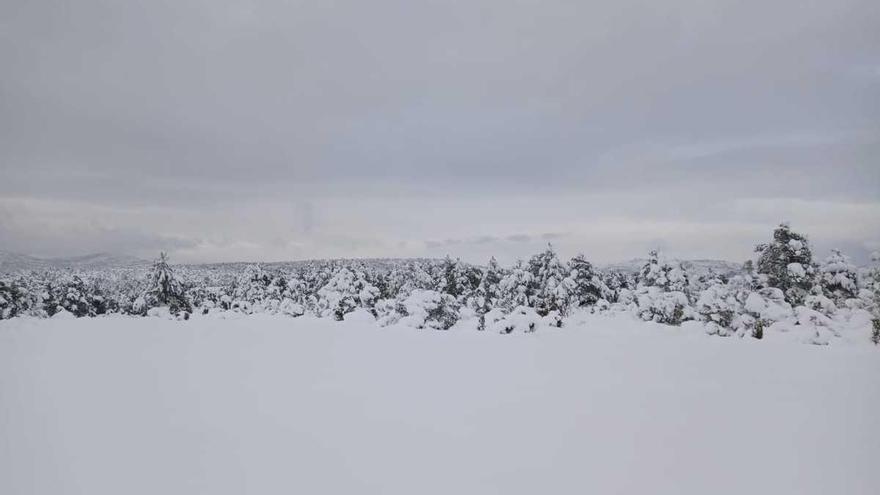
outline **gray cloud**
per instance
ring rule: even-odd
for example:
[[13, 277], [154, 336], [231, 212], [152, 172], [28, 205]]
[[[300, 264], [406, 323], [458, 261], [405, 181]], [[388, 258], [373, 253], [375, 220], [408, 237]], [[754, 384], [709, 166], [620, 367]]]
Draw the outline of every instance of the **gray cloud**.
[[[533, 1], [407, 2], [402, 0], [309, 2], [176, 0], [142, 3], [83, 0], [72, 9], [59, 0], [28, 2], [13, 0], [0, 6], [0, 198], [17, 228], [5, 231], [1, 248], [40, 253], [56, 249], [145, 251], [170, 243], [187, 260], [375, 255], [425, 255], [446, 249], [481, 258], [492, 249], [509, 259], [550, 240], [562, 250], [592, 250], [597, 256], [632, 257], [656, 240], [697, 255], [739, 257], [785, 213], [822, 244], [862, 245], [875, 239], [879, 222], [871, 217], [880, 201], [880, 76], [880, 10], [873, 1], [744, 1], [603, 2]], [[540, 238], [548, 232], [571, 233], [559, 238]], [[62, 217], [67, 227], [46, 233]]]

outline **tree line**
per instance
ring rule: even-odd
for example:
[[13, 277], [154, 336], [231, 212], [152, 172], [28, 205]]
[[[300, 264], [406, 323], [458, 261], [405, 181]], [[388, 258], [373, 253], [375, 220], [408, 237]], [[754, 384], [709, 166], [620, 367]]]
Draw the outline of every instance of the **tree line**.
[[817, 344], [839, 335], [841, 321], [860, 317], [869, 323], [875, 344], [880, 342], [880, 267], [858, 270], [844, 253], [834, 250], [823, 260], [815, 260], [807, 238], [781, 223], [769, 241], [756, 246], [754, 259], [747, 261], [740, 270], [728, 273], [695, 272], [653, 250], [638, 273], [598, 269], [581, 254], [563, 262], [549, 244], [547, 249], [509, 267], [501, 267], [493, 257], [485, 266], [474, 266], [449, 257], [441, 260], [319, 260], [276, 269], [252, 264], [244, 269], [229, 267], [172, 266], [164, 252], [148, 271], [112, 270], [75, 273], [63, 271], [32, 272], [0, 280], [0, 320], [20, 316], [46, 317], [65, 316], [83, 317], [117, 313], [131, 315], [163, 314], [182, 319], [222, 311], [327, 317], [342, 320], [354, 313], [368, 314], [381, 325], [404, 324], [420, 328], [448, 329], [464, 320], [477, 329], [506, 333], [564, 326], [571, 313], [578, 311], [628, 313], [641, 319], [676, 326], [688, 321], [701, 321], [709, 334], [761, 338], [767, 330], [793, 325], [814, 331]]

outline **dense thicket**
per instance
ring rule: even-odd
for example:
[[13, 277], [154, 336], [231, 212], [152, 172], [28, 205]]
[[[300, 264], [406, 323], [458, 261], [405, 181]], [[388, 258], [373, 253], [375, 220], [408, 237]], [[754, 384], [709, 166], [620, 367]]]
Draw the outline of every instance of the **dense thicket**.
[[185, 319], [193, 313], [205, 314], [224, 311], [283, 314], [294, 317], [308, 314], [342, 320], [354, 313], [370, 315], [381, 325], [403, 323], [419, 328], [448, 329], [460, 321], [473, 321], [473, 328], [502, 332], [533, 331], [540, 326], [562, 327], [574, 311], [627, 312], [647, 321], [676, 325], [691, 320], [702, 321], [710, 334], [760, 338], [775, 325], [792, 325], [808, 329], [814, 343], [825, 343], [838, 333], [835, 321], [866, 315], [874, 328], [874, 340], [880, 342], [880, 258], [870, 268], [857, 269], [844, 254], [834, 249], [822, 262], [815, 261], [807, 238], [783, 223], [774, 232], [771, 241], [757, 246], [755, 259], [745, 263], [741, 269], [722, 273], [696, 270], [652, 251], [638, 273], [615, 270], [600, 271], [581, 254], [563, 262], [551, 247], [506, 269], [491, 258], [485, 266], [474, 266], [449, 257], [441, 260], [322, 260], [270, 266], [242, 265], [170, 266], [164, 252], [150, 270], [111, 270], [74, 273], [61, 271], [21, 274], [0, 279], [0, 320], [21, 315], [41, 317], [94, 316], [111, 313], [138, 315], [162, 314]]

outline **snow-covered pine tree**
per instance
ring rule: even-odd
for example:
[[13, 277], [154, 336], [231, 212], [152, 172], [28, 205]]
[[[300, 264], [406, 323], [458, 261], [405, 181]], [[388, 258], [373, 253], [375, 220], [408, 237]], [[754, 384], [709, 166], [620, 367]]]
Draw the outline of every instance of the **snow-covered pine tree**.
[[608, 293], [605, 298], [610, 302], [619, 302], [621, 291], [625, 291], [629, 294], [631, 289], [635, 288], [636, 283], [633, 275], [619, 271], [613, 270], [607, 270], [600, 274], [604, 286], [608, 288]]
[[819, 268], [820, 283], [823, 291], [827, 296], [831, 298], [838, 307], [843, 307], [848, 299], [856, 298], [858, 294], [858, 273], [856, 267], [851, 262], [848, 256], [844, 255], [838, 249], [833, 249], [830, 254], [821, 264]]
[[652, 250], [649, 254], [648, 260], [639, 272], [638, 281], [638, 285], [649, 287], [657, 287], [666, 292], [680, 292], [684, 293], [688, 286], [688, 279], [686, 274], [679, 263], [674, 263], [667, 261], [663, 255], [656, 250]]
[[185, 287], [176, 277], [169, 263], [166, 253], [161, 252], [158, 260], [154, 263], [147, 282], [147, 288], [135, 304], [133, 309], [138, 312], [144, 314], [151, 308], [162, 307], [167, 307], [170, 313], [174, 315], [182, 314], [186, 319], [192, 311], [192, 306], [185, 296]]
[[[575, 288], [575, 282], [571, 279], [565, 266], [561, 263], [551, 245], [548, 244], [548, 248], [541, 253], [535, 255], [530, 259], [528, 267], [531, 276], [534, 296], [533, 301], [536, 312], [541, 316], [546, 316], [554, 312], [560, 317], [566, 316], [571, 305], [572, 295]], [[561, 325], [561, 319], [557, 324]]]
[[874, 344], [880, 345], [880, 252], [874, 252], [871, 257], [873, 264], [866, 275], [864, 284], [865, 288], [860, 293], [860, 298], [862, 293], [865, 299], [868, 299], [868, 306], [872, 315], [872, 340]]
[[742, 307], [730, 285], [725, 283], [720, 278], [705, 282], [706, 288], [701, 291], [695, 305], [695, 309], [707, 326], [708, 333], [725, 336], [730, 335], [734, 319], [741, 311]]
[[530, 307], [534, 296], [533, 287], [533, 277], [525, 265], [522, 260], [518, 260], [511, 270], [504, 275], [499, 285], [500, 293], [500, 304], [508, 313], [520, 306]]
[[388, 298], [404, 298], [415, 290], [433, 290], [437, 285], [432, 274], [432, 269], [427, 263], [420, 261], [412, 261], [403, 266], [398, 267], [391, 271]]
[[479, 319], [478, 326], [479, 330], [485, 330], [485, 315], [497, 306], [500, 298], [500, 283], [503, 275], [496, 259], [492, 257], [483, 271], [481, 279], [473, 295], [469, 300], [471, 306]]
[[278, 312], [285, 315], [296, 317], [304, 315], [306, 311], [307, 301], [307, 296], [305, 292], [305, 283], [295, 274], [286, 274], [284, 288], [280, 296], [280, 303], [278, 308]]
[[13, 280], [0, 280], [0, 320], [7, 319], [23, 314], [29, 309], [28, 298], [27, 293], [21, 279], [15, 279]]
[[379, 290], [368, 282], [363, 273], [359, 271], [355, 272], [346, 267], [340, 267], [318, 292], [319, 301], [318, 308], [321, 316], [331, 316], [340, 321], [344, 319], [344, 315], [352, 312], [359, 307], [372, 312], [374, 304], [379, 295]]
[[610, 291], [596, 272], [592, 264], [586, 260], [583, 254], [578, 254], [569, 261], [570, 275], [574, 283], [574, 287], [572, 293], [574, 305], [580, 307], [594, 306], [601, 299], [606, 299]]
[[639, 273], [637, 288], [635, 292], [639, 315], [643, 320], [667, 324], [676, 325], [691, 317], [691, 311], [688, 298], [685, 292], [688, 286], [688, 278], [678, 263], [673, 264], [668, 262], [656, 250], [650, 252], [648, 260]]
[[815, 273], [811, 250], [806, 237], [793, 231], [787, 223], [782, 223], [774, 230], [772, 242], [758, 245], [755, 250], [758, 255], [756, 267], [757, 272], [766, 277], [767, 285], [782, 290], [785, 295], [786, 300], [794, 306], [802, 304], [814, 285]]
[[[459, 317], [459, 305], [457, 301], [452, 295], [434, 290], [415, 289], [401, 301], [392, 311], [398, 312], [399, 322], [404, 325], [420, 329], [427, 328], [442, 330], [447, 330], [455, 324]], [[387, 318], [388, 314], [382, 317]]]
[[68, 312], [77, 317], [94, 316], [89, 299], [89, 293], [82, 279], [78, 275], [66, 277], [58, 282], [54, 287], [56, 291], [52, 298], [56, 301], [58, 307]]
[[232, 308], [248, 313], [261, 312], [274, 312], [278, 307], [281, 301], [281, 297], [286, 287], [286, 282], [284, 278], [266, 271], [260, 264], [248, 265], [242, 273], [235, 281], [232, 293]]
[[478, 270], [476, 273], [458, 259], [453, 259], [447, 255], [442, 262], [440, 268], [437, 278], [437, 290], [452, 296], [460, 303], [465, 302], [471, 295], [480, 281], [480, 274]]

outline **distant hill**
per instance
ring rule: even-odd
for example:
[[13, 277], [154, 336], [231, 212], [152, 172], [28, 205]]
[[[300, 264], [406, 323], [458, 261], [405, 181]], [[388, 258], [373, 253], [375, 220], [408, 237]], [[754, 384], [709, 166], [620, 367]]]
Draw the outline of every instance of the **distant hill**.
[[74, 257], [52, 258], [40, 258], [16, 253], [0, 252], [0, 274], [54, 269], [91, 270], [111, 268], [134, 268], [147, 266], [149, 262], [135, 257], [104, 253], [99, 253]]

